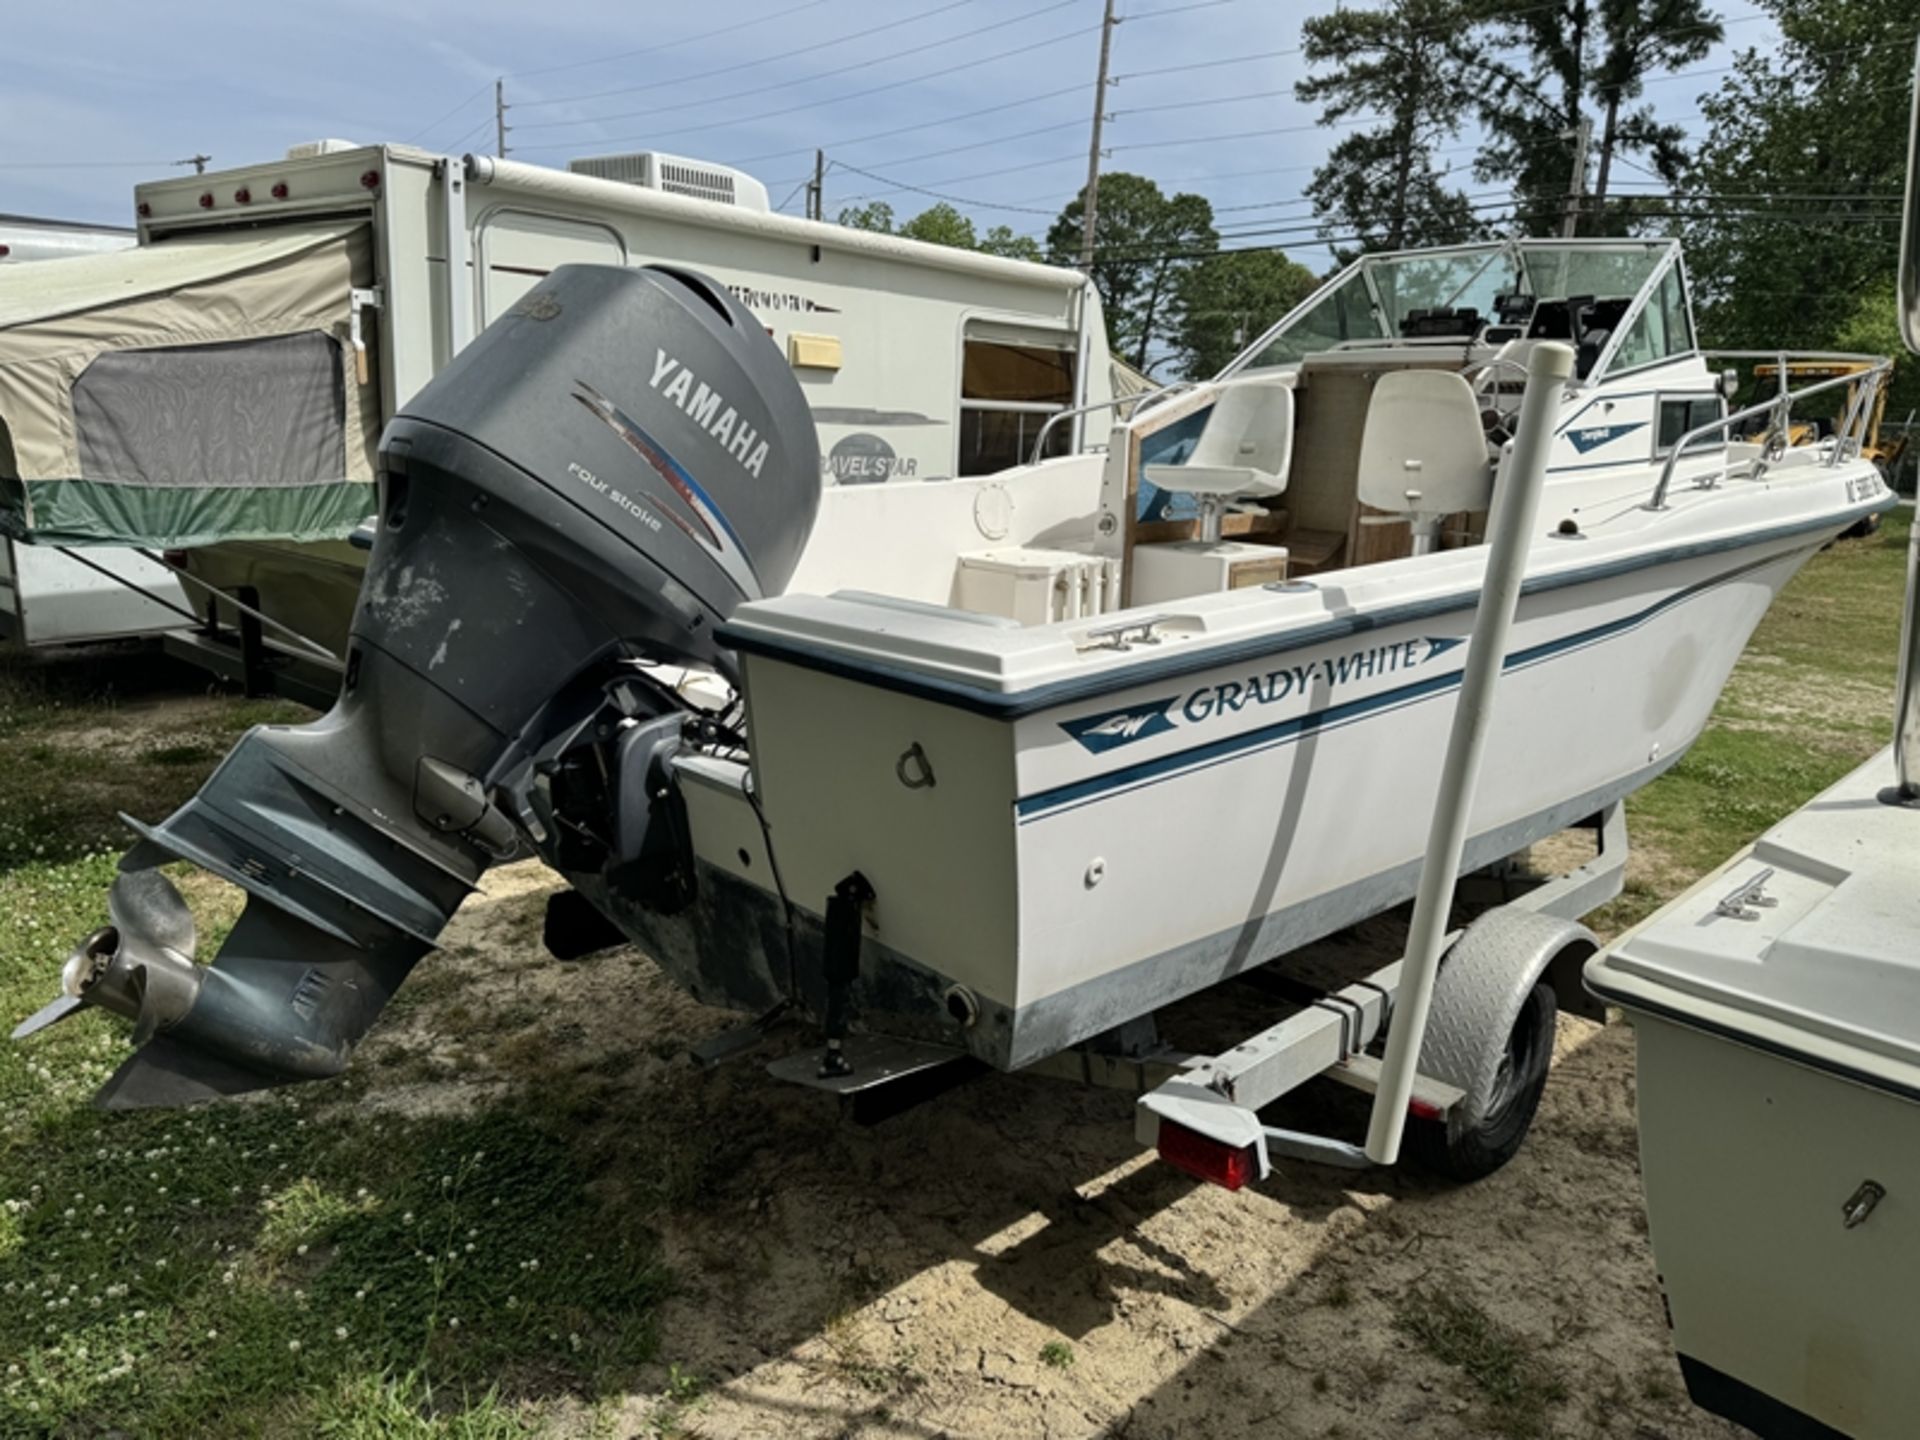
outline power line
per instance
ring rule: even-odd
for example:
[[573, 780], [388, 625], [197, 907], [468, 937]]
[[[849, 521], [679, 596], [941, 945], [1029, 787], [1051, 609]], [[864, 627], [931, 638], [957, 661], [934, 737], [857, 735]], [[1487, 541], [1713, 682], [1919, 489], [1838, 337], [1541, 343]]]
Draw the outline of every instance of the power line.
[[[597, 142], [611, 145], [650, 143], [663, 137], [695, 133], [753, 123], [802, 111], [815, 111], [913, 85], [1059, 44], [1099, 28], [1093, 26], [1078, 28], [1055, 36], [933, 71], [829, 99], [790, 106], [753, 115], [654, 132], [644, 136], [631, 136]], [[533, 151], [572, 148], [569, 143], [522, 147]], [[1049, 9], [1057, 9], [1079, 0], [1057, 0]]]
[[[1298, 236], [1298, 239], [1275, 238], [1272, 243], [1224, 248], [1151, 251], [1114, 247], [1096, 253], [1095, 259], [1146, 264], [1180, 260], [1203, 260], [1216, 256], [1268, 252], [1302, 244], [1329, 245], [1359, 243], [1378, 238], [1376, 234], [1322, 235], [1316, 226], [1267, 232], [1276, 236]], [[1882, 214], [1836, 214], [1830, 211], [1771, 211], [1743, 212], [1733, 210], [1725, 212], [1731, 218], [1753, 221], [1785, 220], [1803, 226], [1868, 224], [1882, 226], [1901, 224], [1903, 216], [1895, 210]], [[1680, 209], [1639, 211], [1637, 219], [1699, 219], [1699, 211]], [[1482, 223], [1495, 224], [1520, 217], [1510, 210], [1507, 214], [1482, 213]], [[1475, 214], [1510, 207], [1511, 201], [1475, 208]], [[1396, 218], [1391, 216], [1377, 217], [1382, 226]]]
[[[781, 54], [743, 61], [714, 69], [640, 85], [619, 87], [587, 94], [529, 103], [521, 108], [541, 108], [565, 104], [581, 104], [603, 98], [648, 92], [732, 74], [846, 44], [931, 18], [976, 2], [972, 0], [944, 0], [941, 4], [874, 26], [810, 44]], [[556, 125], [590, 123], [595, 120], [630, 118], [636, 111], [622, 114], [588, 118], [584, 120], [544, 122], [546, 129]], [[864, 65], [881, 61], [860, 62]]]
[[29, 170], [33, 171], [50, 170], [98, 169], [139, 169], [162, 170], [177, 162], [71, 161], [53, 162], [0, 162], [0, 170]]
[[1032, 214], [1053, 215], [1055, 210], [1032, 207], [999, 205], [976, 201], [896, 181], [837, 159], [834, 163], [835, 168], [849, 171], [891, 187], [868, 196], [856, 195], [842, 200], [843, 206], [859, 199], [869, 199], [898, 191], [907, 191], [924, 195], [952, 204], [984, 209], [1009, 210]]
[[494, 82], [489, 81], [432, 122], [416, 131], [402, 142], [411, 144], [429, 134], [492, 89]]
[[[956, 115], [950, 115], [909, 126], [894, 127], [884, 131], [826, 142], [825, 149], [840, 150], [882, 139], [887, 139], [925, 129], [953, 124], [1071, 94], [1080, 94], [1085, 86], [1074, 85]], [[772, 152], [722, 162], [739, 167], [796, 154], [809, 154], [817, 147], [807, 146], [779, 152]]]
[[717, 29], [638, 49], [550, 66], [507, 73], [504, 78], [525, 78], [636, 58], [735, 33], [741, 30], [772, 23], [804, 11], [817, 8], [830, 0], [803, 0], [803, 2], [773, 13], [744, 20]]

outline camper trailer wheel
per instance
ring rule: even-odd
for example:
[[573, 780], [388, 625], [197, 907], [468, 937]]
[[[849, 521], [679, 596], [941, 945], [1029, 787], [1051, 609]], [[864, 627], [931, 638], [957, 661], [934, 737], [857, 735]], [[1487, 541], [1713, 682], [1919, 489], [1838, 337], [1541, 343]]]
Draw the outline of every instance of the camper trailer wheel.
[[1495, 1172], [1517, 1153], [1531, 1125], [1548, 1077], [1558, 1011], [1550, 970], [1557, 959], [1582, 960], [1593, 948], [1591, 933], [1575, 923], [1504, 906], [1481, 916], [1456, 942], [1445, 957], [1437, 981], [1420, 1063], [1421, 1072], [1460, 1088], [1464, 1096], [1444, 1121], [1413, 1119], [1406, 1133], [1406, 1149], [1423, 1165], [1448, 1178], [1469, 1182]]

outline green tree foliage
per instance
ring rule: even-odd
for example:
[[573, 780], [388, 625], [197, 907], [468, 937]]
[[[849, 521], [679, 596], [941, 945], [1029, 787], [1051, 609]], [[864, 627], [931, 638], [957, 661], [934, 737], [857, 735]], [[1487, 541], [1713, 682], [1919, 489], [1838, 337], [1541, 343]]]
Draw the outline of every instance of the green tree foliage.
[[894, 233], [894, 212], [891, 206], [882, 201], [874, 201], [863, 206], [844, 208], [838, 213], [837, 222], [844, 227], [882, 233]]
[[979, 247], [973, 222], [951, 204], [940, 202], [916, 216], [900, 227], [897, 233], [905, 238], [962, 249], [973, 250]]
[[1861, 290], [1850, 313], [1826, 343], [1839, 350], [1894, 357], [1895, 366], [1886, 409], [1886, 419], [1903, 423], [1911, 415], [1920, 418], [1920, 366], [1905, 349], [1899, 329], [1895, 278], [1889, 269], [1882, 279]]
[[948, 202], [940, 202], [896, 227], [893, 208], [881, 200], [863, 206], [841, 209], [837, 221], [843, 226], [1005, 257], [1038, 262], [1045, 260], [1045, 253], [1035, 237], [1016, 233], [1007, 225], [992, 226], [983, 236], [978, 235], [973, 221]]
[[[1710, 132], [1700, 148], [1692, 184], [1705, 193], [1684, 232], [1704, 338], [1722, 346], [1826, 346], [1848, 331], [1864, 306], [1889, 302], [1899, 237], [1896, 212], [1906, 163], [1913, 0], [1757, 0], [1779, 25], [1781, 40], [1742, 52], [1718, 92], [1701, 101]], [[1872, 349], [1897, 350], [1889, 330]], [[1906, 413], [1897, 394], [1892, 409]]]
[[1312, 271], [1276, 251], [1243, 250], [1216, 254], [1196, 264], [1182, 277], [1176, 347], [1184, 374], [1194, 378], [1214, 375], [1243, 348], [1314, 289], [1320, 281]]
[[[1675, 185], [1686, 162], [1681, 128], [1659, 122], [1651, 105], [1638, 103], [1648, 79], [1699, 60], [1724, 35], [1719, 19], [1702, 0], [1560, 0], [1559, 4], [1513, 7], [1510, 0], [1470, 0], [1478, 16], [1476, 53], [1464, 60], [1462, 75], [1479, 88], [1481, 118], [1490, 135], [1475, 164], [1481, 179], [1513, 181], [1519, 229], [1531, 234], [1558, 233], [1571, 177], [1575, 130], [1583, 119], [1594, 126], [1590, 165], [1598, 180], [1581, 233], [1618, 232], [1633, 224], [1634, 204], [1606, 204], [1616, 165], [1639, 156], [1659, 178]], [[1518, 47], [1520, 59], [1503, 58], [1502, 51]]]
[[1334, 237], [1337, 252], [1348, 258], [1360, 251], [1459, 242], [1481, 233], [1464, 194], [1446, 185], [1434, 164], [1434, 141], [1455, 134], [1472, 101], [1456, 47], [1467, 17], [1465, 0], [1392, 0], [1380, 9], [1339, 10], [1304, 21], [1303, 54], [1313, 72], [1294, 89], [1301, 103], [1321, 105], [1320, 123], [1334, 125], [1357, 115], [1384, 117], [1378, 127], [1352, 132], [1339, 141], [1314, 174], [1308, 190], [1325, 236]]
[[1008, 225], [998, 225], [991, 228], [980, 241], [978, 248], [986, 253], [1023, 261], [1040, 262], [1045, 259], [1045, 253], [1039, 241], [1031, 236], [1014, 232]]
[[[1168, 353], [1156, 353], [1176, 332], [1186, 274], [1218, 247], [1211, 206], [1203, 196], [1185, 193], [1166, 196], [1152, 179], [1118, 171], [1100, 177], [1091, 274], [1102, 296], [1112, 352], [1148, 374], [1171, 358]], [[1085, 198], [1084, 189], [1062, 212], [1047, 232], [1047, 250], [1056, 263], [1076, 264], [1080, 250]]]

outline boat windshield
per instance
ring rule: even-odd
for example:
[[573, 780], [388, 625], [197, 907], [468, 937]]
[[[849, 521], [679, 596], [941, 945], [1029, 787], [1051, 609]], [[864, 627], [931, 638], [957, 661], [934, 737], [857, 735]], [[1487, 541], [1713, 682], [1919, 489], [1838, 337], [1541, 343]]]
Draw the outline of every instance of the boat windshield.
[[1441, 250], [1386, 253], [1363, 257], [1296, 308], [1230, 365], [1229, 372], [1285, 366], [1342, 345], [1374, 343], [1421, 335], [1443, 336], [1461, 333], [1431, 319], [1437, 312], [1475, 312], [1481, 323], [1514, 323], [1530, 326], [1525, 333], [1558, 337], [1554, 303], [1571, 300], [1631, 303], [1669, 251], [1671, 241], [1650, 242], [1503, 242]]

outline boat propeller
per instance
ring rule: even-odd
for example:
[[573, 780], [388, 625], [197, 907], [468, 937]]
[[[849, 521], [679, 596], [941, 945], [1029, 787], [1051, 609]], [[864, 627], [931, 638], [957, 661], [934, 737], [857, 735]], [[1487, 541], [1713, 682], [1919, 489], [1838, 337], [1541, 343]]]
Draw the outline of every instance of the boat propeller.
[[92, 933], [77, 945], [61, 970], [61, 995], [14, 1029], [12, 1039], [20, 1040], [93, 1005], [134, 1020], [133, 1043], [141, 1046], [192, 1010], [205, 972], [194, 963], [196, 931], [193, 915], [174, 885], [156, 869], [121, 871], [111, 886], [108, 899], [110, 925]]

